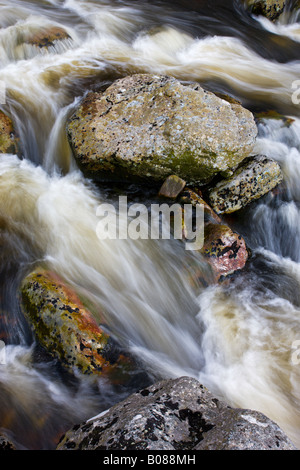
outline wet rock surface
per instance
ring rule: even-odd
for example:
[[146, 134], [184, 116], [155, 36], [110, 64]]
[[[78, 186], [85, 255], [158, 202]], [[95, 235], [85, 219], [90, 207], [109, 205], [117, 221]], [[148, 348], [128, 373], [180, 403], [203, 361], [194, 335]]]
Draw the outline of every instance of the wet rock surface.
[[17, 154], [18, 150], [18, 139], [12, 121], [5, 113], [0, 110], [0, 153], [6, 153]]
[[212, 208], [219, 214], [223, 213], [228, 214], [236, 211], [244, 207], [251, 202], [260, 198], [272, 190], [282, 182], [283, 176], [280, 167], [277, 162], [262, 155], [258, 155], [252, 158], [246, 159], [230, 178], [220, 181], [209, 193], [209, 202]]
[[201, 252], [206, 258], [212, 269], [215, 282], [219, 281], [221, 278], [234, 273], [239, 270], [243, 269], [249, 257], [249, 253], [245, 241], [241, 235], [233, 231], [229, 226], [223, 224], [207, 223], [204, 229], [204, 245]]
[[178, 176], [188, 182], [204, 184], [220, 173], [226, 174], [252, 152], [257, 133], [257, 129], [252, 113], [236, 103], [232, 103], [205, 90], [198, 84], [185, 85], [171, 77], [146, 74], [136, 74], [116, 81], [102, 93], [89, 93], [67, 123], [67, 133], [74, 156], [79, 166], [86, 175], [96, 179], [139, 181], [143, 180], [160, 181], [173, 174]]
[[84, 374], [105, 375], [113, 382], [119, 383], [128, 378], [127, 374], [132, 370], [133, 365], [130, 359], [124, 356], [109, 334], [104, 331], [97, 323], [92, 314], [81, 302], [74, 290], [69, 286], [56, 274], [42, 269], [37, 269], [23, 280], [20, 290], [21, 294], [22, 308], [33, 329], [35, 335], [40, 344], [54, 357], [70, 370], [76, 369]]
[[187, 377], [182, 377], [177, 379], [162, 381], [139, 391], [100, 415], [80, 425], [76, 425], [62, 437], [56, 450], [297, 450], [278, 425], [261, 413], [252, 410], [236, 409], [230, 407], [216, 398], [202, 385], [195, 379]]
[[51, 26], [53, 27], [45, 28], [29, 36], [25, 39], [25, 43], [35, 46], [41, 49], [47, 49], [54, 46], [57, 41], [67, 40], [71, 40], [69, 35], [63, 28], [56, 26]]
[[246, 4], [250, 12], [256, 15], [262, 15], [273, 21], [277, 20], [283, 12], [285, 7], [287, 3], [286, 0], [246, 0]]

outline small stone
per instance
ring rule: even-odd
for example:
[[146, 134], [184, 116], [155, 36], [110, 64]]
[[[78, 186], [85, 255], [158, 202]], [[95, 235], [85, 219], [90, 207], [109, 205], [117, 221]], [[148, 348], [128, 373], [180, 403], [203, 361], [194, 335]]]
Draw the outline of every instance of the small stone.
[[18, 150], [18, 139], [15, 132], [12, 120], [7, 116], [4, 112], [0, 111], [0, 153], [17, 154]]
[[206, 258], [212, 268], [216, 282], [222, 278], [244, 268], [249, 256], [245, 241], [238, 233], [234, 232], [226, 225], [220, 224], [210, 223], [205, 225], [204, 234], [204, 245], [201, 252]]
[[221, 219], [220, 218], [204, 199], [198, 194], [194, 191], [189, 188], [187, 188], [181, 193], [180, 197], [179, 202], [184, 205], [185, 204], [191, 204], [195, 207], [197, 205], [203, 205], [204, 209], [204, 214], [206, 221], [213, 221], [216, 223], [221, 223]]
[[160, 197], [164, 197], [172, 199], [176, 199], [178, 195], [182, 192], [186, 184], [186, 182], [182, 179], [175, 175], [170, 175], [165, 181], [159, 191], [159, 195]]

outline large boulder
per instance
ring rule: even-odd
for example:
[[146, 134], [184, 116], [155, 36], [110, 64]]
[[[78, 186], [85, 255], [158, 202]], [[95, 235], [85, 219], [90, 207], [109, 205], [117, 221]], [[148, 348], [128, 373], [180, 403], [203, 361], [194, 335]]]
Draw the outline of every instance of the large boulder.
[[220, 401], [195, 379], [187, 377], [182, 377], [177, 379], [161, 381], [130, 396], [107, 411], [80, 425], [76, 425], [62, 437], [56, 450], [163, 450], [167, 451], [188, 450], [297, 450], [293, 444], [276, 423], [272, 421], [260, 412], [244, 409], [235, 409]]
[[262, 15], [273, 21], [277, 20], [283, 12], [287, 2], [286, 0], [246, 0], [246, 4], [250, 12], [256, 15]]
[[209, 191], [209, 201], [212, 208], [219, 214], [223, 213], [228, 214], [237, 211], [268, 193], [282, 182], [283, 176], [280, 167], [277, 162], [263, 155], [259, 155], [245, 160], [230, 178], [222, 180]]
[[55, 273], [41, 269], [37, 269], [25, 277], [20, 287], [22, 306], [25, 315], [33, 329], [36, 339], [50, 354], [56, 358], [66, 367], [70, 370], [77, 370], [84, 374], [93, 375], [103, 375], [109, 377], [112, 382], [121, 382], [128, 377], [133, 365], [130, 359], [124, 355], [108, 333], [99, 326], [91, 312], [85, 307], [73, 289], [68, 285]]
[[162, 181], [170, 175], [174, 174], [182, 178], [188, 183], [205, 184], [218, 174], [228, 174], [252, 151], [257, 133], [257, 128], [252, 113], [236, 102], [232, 103], [205, 90], [198, 84], [185, 85], [172, 77], [144, 74], [136, 74], [116, 81], [102, 93], [89, 93], [82, 101], [79, 107], [67, 122], [67, 133], [74, 156], [79, 166], [86, 175], [99, 180], [140, 181], [144, 179]]

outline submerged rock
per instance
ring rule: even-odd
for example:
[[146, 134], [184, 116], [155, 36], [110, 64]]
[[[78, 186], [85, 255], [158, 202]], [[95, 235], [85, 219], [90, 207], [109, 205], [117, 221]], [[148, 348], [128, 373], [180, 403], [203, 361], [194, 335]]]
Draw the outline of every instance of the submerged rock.
[[162, 181], [170, 175], [177, 175], [188, 183], [204, 184], [220, 173], [227, 174], [252, 152], [257, 132], [257, 128], [252, 113], [236, 103], [231, 103], [202, 88], [197, 84], [185, 85], [171, 77], [146, 74], [136, 74], [116, 81], [102, 93], [89, 93], [67, 123], [67, 133], [74, 156], [79, 166], [85, 174], [97, 180]]
[[283, 12], [286, 5], [286, 0], [246, 0], [246, 4], [250, 12], [256, 15], [262, 15], [273, 21], [277, 20]]
[[40, 344], [53, 356], [69, 369], [77, 369], [84, 374], [95, 374], [108, 376], [111, 381], [121, 382], [132, 367], [131, 360], [124, 356], [112, 339], [96, 322], [92, 314], [82, 303], [75, 292], [58, 276], [54, 273], [38, 269], [24, 279], [21, 286], [21, 296], [23, 310], [33, 328], [36, 337]]
[[18, 152], [18, 139], [15, 132], [12, 120], [7, 116], [4, 112], [0, 111], [0, 153], [17, 154]]
[[223, 224], [209, 223], [205, 225], [204, 232], [204, 245], [201, 252], [205, 257], [210, 265], [211, 265], [215, 281], [219, 281], [224, 275], [224, 277], [234, 273], [239, 270], [243, 269], [248, 259], [249, 255], [245, 241], [241, 235], [231, 230], [229, 226]]
[[57, 450], [186, 450], [297, 450], [293, 444], [276, 423], [257, 411], [242, 409], [235, 409], [230, 407], [216, 398], [194, 378], [182, 377], [174, 380], [165, 380], [139, 391], [100, 415], [80, 425], [75, 426], [61, 438]]
[[283, 176], [280, 167], [277, 162], [263, 155], [259, 155], [245, 160], [232, 176], [219, 182], [209, 193], [209, 202], [213, 209], [219, 214], [223, 213], [227, 214], [232, 213], [244, 207], [253, 201], [259, 199], [277, 186], [282, 182]]
[[71, 38], [67, 32], [62, 28], [57, 26], [53, 26], [48, 28], [40, 30], [25, 39], [25, 43], [35, 46], [41, 49], [42, 48], [48, 49], [49, 47], [53, 47], [56, 43], [58, 41], [66, 40], [70, 40]]

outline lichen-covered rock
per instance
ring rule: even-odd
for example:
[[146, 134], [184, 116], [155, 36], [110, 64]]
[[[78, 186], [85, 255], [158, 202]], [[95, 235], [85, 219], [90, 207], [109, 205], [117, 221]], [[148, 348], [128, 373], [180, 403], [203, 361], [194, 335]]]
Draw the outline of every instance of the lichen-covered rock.
[[242, 236], [237, 233], [232, 231], [229, 226], [223, 224], [209, 223], [204, 226], [204, 244], [201, 252], [205, 257], [212, 268], [214, 275], [214, 280], [219, 281], [222, 277], [230, 275], [239, 270], [243, 269], [248, 259], [249, 255], [245, 241]]
[[77, 425], [62, 437], [56, 450], [164, 450], [168, 451], [185, 450], [297, 450], [293, 444], [278, 425], [261, 413], [249, 410], [232, 408], [217, 399], [203, 386], [195, 379], [187, 377], [182, 377], [174, 380], [165, 380], [139, 391], [100, 415], [81, 425]]
[[258, 155], [245, 161], [241, 165], [230, 178], [220, 181], [209, 193], [209, 202], [213, 209], [219, 214], [223, 213], [227, 214], [232, 213], [244, 207], [253, 201], [259, 199], [277, 186], [282, 182], [283, 176], [280, 167], [277, 162], [263, 155]]
[[42, 48], [48, 49], [49, 47], [53, 47], [57, 41], [67, 40], [71, 40], [71, 38], [67, 32], [62, 28], [57, 26], [53, 26], [48, 28], [39, 30], [35, 33], [30, 35], [26, 38], [24, 42], [31, 45], [35, 46], [41, 49]]
[[12, 120], [7, 116], [4, 112], [0, 111], [0, 153], [6, 153], [17, 154], [18, 150], [18, 139], [15, 132]]
[[92, 314], [82, 303], [75, 292], [58, 276], [54, 273], [39, 269], [26, 276], [21, 285], [21, 297], [23, 310], [33, 328], [36, 337], [39, 342], [50, 354], [58, 359], [65, 366], [70, 369], [76, 369], [84, 374], [107, 375], [111, 381], [121, 382], [132, 369], [132, 363], [130, 359], [124, 356], [112, 339], [97, 323]]
[[246, 0], [246, 4], [250, 12], [256, 15], [262, 15], [273, 21], [277, 20], [283, 12], [286, 5], [286, 0]]
[[204, 184], [220, 173], [226, 174], [252, 152], [257, 132], [257, 128], [252, 113], [236, 103], [230, 103], [203, 89], [197, 84], [185, 85], [171, 77], [146, 74], [136, 74], [116, 81], [102, 93], [89, 93], [67, 123], [67, 134], [75, 158], [82, 171], [87, 175], [95, 179], [140, 181], [144, 179], [162, 181], [170, 175], [176, 175], [188, 182]]

